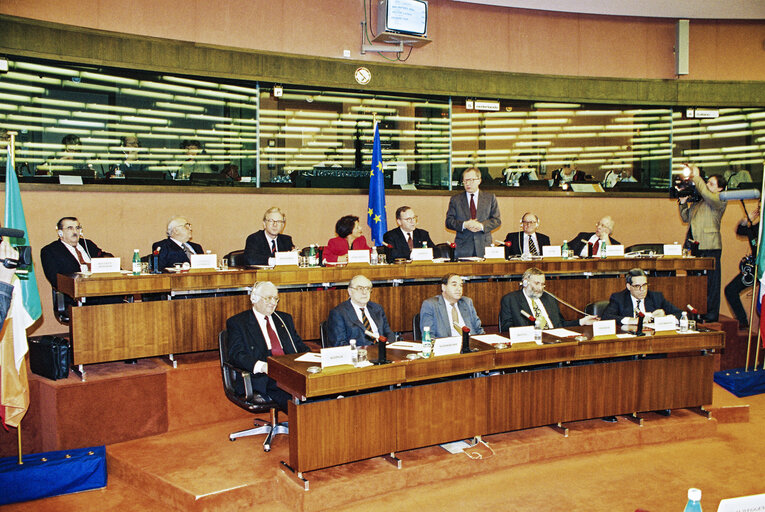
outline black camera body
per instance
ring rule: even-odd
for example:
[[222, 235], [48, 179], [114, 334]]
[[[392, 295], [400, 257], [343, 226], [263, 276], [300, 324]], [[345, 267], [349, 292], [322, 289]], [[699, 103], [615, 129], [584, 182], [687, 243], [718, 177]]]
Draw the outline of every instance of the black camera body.
[[746, 286], [753, 286], [755, 279], [754, 273], [755, 265], [755, 259], [753, 255], [747, 255], [740, 260], [739, 267], [741, 273], [741, 277], [742, 283]]
[[[32, 254], [30, 246], [18, 246], [14, 248], [18, 251], [19, 256], [17, 260], [6, 258], [0, 261], [7, 269], [20, 267], [25, 268], [32, 265]], [[25, 234], [23, 230], [19, 230], [11, 228], [0, 227], [0, 243], [4, 237], [19, 238], [25, 238]]]
[[673, 181], [672, 187], [670, 189], [670, 198], [675, 199], [684, 197], [688, 197], [687, 202], [698, 202], [702, 200], [702, 198], [692, 180], [682, 178], [682, 176], [676, 176]]

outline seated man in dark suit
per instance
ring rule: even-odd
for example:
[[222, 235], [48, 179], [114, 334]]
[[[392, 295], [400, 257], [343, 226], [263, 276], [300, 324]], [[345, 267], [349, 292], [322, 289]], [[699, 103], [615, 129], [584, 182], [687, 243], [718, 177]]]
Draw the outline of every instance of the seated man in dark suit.
[[539, 220], [537, 215], [528, 211], [521, 217], [521, 225], [522, 231], [508, 233], [504, 241], [512, 244], [505, 249], [506, 257], [511, 256], [518, 256], [524, 254], [535, 256], [542, 254], [542, 247], [550, 245], [550, 240], [548, 236], [537, 232], [539, 224]]
[[638, 321], [638, 312], [642, 312], [648, 322], [653, 317], [669, 315], [674, 315], [679, 318], [682, 311], [665, 299], [662, 293], [658, 292], [648, 291], [648, 283], [647, 276], [643, 270], [638, 268], [634, 268], [626, 273], [626, 289], [611, 295], [608, 305], [602, 315], [603, 320], [614, 319], [623, 325], [636, 325]]
[[263, 220], [263, 229], [251, 234], [247, 237], [244, 252], [245, 260], [248, 265], [267, 265], [269, 258], [275, 256], [275, 252], [282, 252], [294, 250], [294, 245], [291, 237], [281, 233], [286, 223], [286, 217], [282, 211], [277, 207], [271, 207], [264, 213]]
[[396, 211], [396, 221], [399, 227], [386, 232], [383, 237], [383, 241], [391, 246], [389, 249], [389, 260], [392, 261], [400, 258], [409, 259], [412, 248], [421, 248], [425, 246], [431, 248], [435, 248], [435, 246], [426, 230], [416, 228], [418, 218], [412, 208], [408, 206], [401, 206]]
[[422, 304], [420, 312], [420, 328], [430, 327], [431, 336], [438, 338], [462, 335], [461, 328], [465, 326], [470, 327], [470, 334], [483, 334], [484, 330], [471, 299], [463, 296], [463, 285], [461, 276], [454, 274], [447, 274], [441, 281], [441, 294], [427, 299]]
[[[290, 394], [279, 388], [274, 380], [268, 377], [267, 357], [299, 353], [310, 351], [296, 331], [292, 317], [287, 313], [275, 311], [279, 300], [277, 288], [270, 281], [254, 283], [250, 297], [253, 307], [228, 319], [226, 323], [229, 343], [229, 360], [238, 368], [249, 371], [253, 390], [276, 401], [280, 409], [286, 412]], [[236, 390], [243, 393], [244, 386], [240, 379], [234, 382]]]
[[348, 288], [349, 300], [343, 302], [331, 310], [327, 322], [327, 327], [330, 346], [337, 346], [347, 345], [351, 339], [355, 339], [357, 346], [371, 345], [377, 336], [385, 336], [390, 341], [394, 341], [394, 334], [390, 327], [382, 306], [370, 301], [372, 282], [363, 275], [356, 275], [351, 280]]
[[542, 329], [548, 329], [580, 325], [591, 325], [598, 318], [594, 316], [587, 316], [578, 320], [564, 320], [561, 315], [557, 300], [545, 291], [545, 275], [539, 268], [531, 267], [525, 271], [522, 277], [522, 289], [505, 295], [501, 298], [500, 321], [499, 328], [501, 332], [511, 327], [529, 326], [535, 323], [528, 319], [528, 314], [541, 320]]
[[45, 275], [53, 288], [57, 288], [57, 274], [67, 275], [79, 272], [88, 272], [91, 258], [106, 257], [113, 257], [110, 253], [103, 251], [93, 242], [82, 237], [82, 227], [76, 217], [64, 217], [58, 221], [56, 228], [59, 239], [41, 248], [41, 261]]
[[158, 259], [158, 265], [160, 269], [171, 267], [177, 263], [190, 263], [190, 256], [194, 254], [205, 254], [201, 245], [190, 241], [192, 237], [192, 232], [191, 225], [185, 217], [177, 216], [170, 219], [167, 228], [168, 238], [152, 244], [152, 253], [159, 250]]
[[572, 238], [568, 240], [569, 248], [575, 256], [579, 256], [586, 257], [588, 253], [588, 244], [592, 244], [592, 255], [596, 257], [600, 252], [602, 245], [620, 245], [620, 242], [610, 236], [613, 231], [614, 225], [613, 219], [609, 216], [605, 216], [597, 222], [595, 232], [581, 232]]

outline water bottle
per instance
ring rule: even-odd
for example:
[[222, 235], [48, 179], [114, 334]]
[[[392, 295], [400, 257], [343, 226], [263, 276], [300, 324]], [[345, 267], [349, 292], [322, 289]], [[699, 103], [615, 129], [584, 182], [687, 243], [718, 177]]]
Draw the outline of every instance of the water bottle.
[[312, 244], [309, 246], [308, 263], [310, 267], [318, 267], [318, 247], [316, 244]]
[[535, 319], [534, 328], [534, 338], [535, 342], [540, 343], [541, 343], [542, 337], [542, 330], [541, 321], [540, 317]]
[[562, 245], [561, 248], [561, 253], [562, 257], [564, 260], [568, 259], [568, 247], [567, 240], [564, 240]]
[[600, 244], [600, 258], [605, 259], [606, 257], [606, 245], [608, 245], [604, 242]]
[[700, 503], [701, 497], [701, 490], [696, 488], [689, 488], [688, 491], [688, 501], [685, 507], [684, 512], [702, 512], [702, 508]]
[[423, 357], [428, 358], [432, 357], [432, 341], [431, 337], [430, 328], [431, 327], [427, 326], [423, 328], [422, 338], [422, 351]]
[[378, 256], [377, 247], [373, 246], [370, 251], [370, 265], [377, 265], [378, 261]]
[[349, 342], [351, 349], [351, 357], [353, 365], [356, 366], [358, 365], [358, 349], [356, 345], [356, 340], [354, 339], [350, 339]]
[[141, 271], [141, 260], [139, 252], [139, 249], [134, 249], [134, 252], [132, 260], [132, 275], [140, 275]]
[[684, 333], [688, 331], [689, 327], [689, 321], [688, 316], [686, 311], [682, 311], [681, 317], [679, 320], [679, 332]]

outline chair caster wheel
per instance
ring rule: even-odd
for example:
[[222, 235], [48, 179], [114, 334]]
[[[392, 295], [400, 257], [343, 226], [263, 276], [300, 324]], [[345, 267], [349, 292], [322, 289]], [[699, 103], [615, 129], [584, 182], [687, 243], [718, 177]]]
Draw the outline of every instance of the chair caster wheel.
[[229, 441], [232, 442], [236, 441], [236, 438], [230, 438]]
[[270, 445], [264, 445], [264, 451], [266, 452], [270, 452], [271, 448]]

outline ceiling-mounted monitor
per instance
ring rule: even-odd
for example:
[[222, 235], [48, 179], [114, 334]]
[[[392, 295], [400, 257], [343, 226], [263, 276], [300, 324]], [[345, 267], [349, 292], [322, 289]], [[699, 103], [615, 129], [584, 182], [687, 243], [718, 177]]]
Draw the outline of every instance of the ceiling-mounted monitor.
[[422, 37], [427, 37], [427, 19], [428, 5], [426, 0], [380, 0], [378, 4], [377, 23], [379, 33], [383, 32], [404, 34]]

